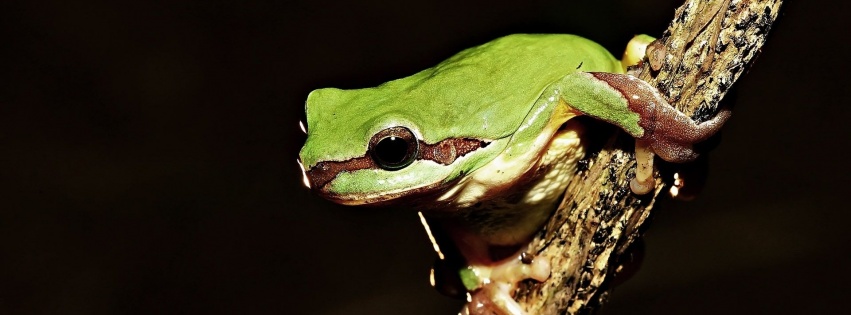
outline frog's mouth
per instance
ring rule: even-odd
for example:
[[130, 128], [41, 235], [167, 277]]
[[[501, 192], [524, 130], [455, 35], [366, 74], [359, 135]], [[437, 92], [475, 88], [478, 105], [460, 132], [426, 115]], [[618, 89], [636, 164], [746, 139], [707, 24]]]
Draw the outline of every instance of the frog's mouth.
[[341, 194], [326, 190], [318, 190], [317, 192], [324, 198], [341, 205], [354, 206], [380, 207], [396, 205], [405, 205], [414, 208], [419, 208], [422, 203], [431, 203], [443, 192], [458, 179], [446, 182], [440, 181], [421, 186], [398, 191], [387, 191], [371, 193], [345, 194]]
[[[363, 191], [357, 193], [340, 191], [334, 188], [334, 181], [347, 174], [364, 171], [387, 172], [393, 173], [406, 171], [405, 169], [389, 170], [381, 168], [370, 154], [366, 153], [362, 156], [343, 161], [324, 161], [316, 164], [306, 171], [302, 168], [306, 185], [323, 197], [337, 203], [348, 205], [375, 205], [388, 203], [402, 197], [421, 194], [433, 191], [441, 185], [446, 183], [445, 178], [436, 179], [431, 182], [426, 181], [423, 185], [401, 189], [359, 189]], [[443, 165], [449, 165], [461, 158], [475, 151], [488, 147], [492, 141], [468, 138], [449, 138], [430, 145], [419, 139], [419, 149], [416, 156], [415, 161], [423, 162], [427, 161]], [[379, 183], [371, 186], [380, 187]]]

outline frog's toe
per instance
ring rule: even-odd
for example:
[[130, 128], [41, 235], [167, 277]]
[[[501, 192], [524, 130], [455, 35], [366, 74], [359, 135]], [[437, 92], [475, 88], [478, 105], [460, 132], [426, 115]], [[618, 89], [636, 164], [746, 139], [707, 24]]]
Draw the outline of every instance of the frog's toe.
[[655, 187], [655, 182], [652, 177], [647, 180], [643, 181], [636, 179], [638, 178], [633, 178], [630, 182], [630, 187], [631, 191], [637, 195], [644, 195], [652, 191]]
[[527, 314], [517, 302], [513, 300], [509, 293], [502, 290], [496, 286], [488, 285], [475, 292], [470, 294], [469, 301], [459, 314], [466, 315], [525, 315]]
[[675, 163], [687, 163], [696, 160], [699, 156], [698, 152], [696, 152], [690, 143], [678, 143], [673, 141], [660, 139], [652, 142], [651, 147], [654, 153], [665, 161]]

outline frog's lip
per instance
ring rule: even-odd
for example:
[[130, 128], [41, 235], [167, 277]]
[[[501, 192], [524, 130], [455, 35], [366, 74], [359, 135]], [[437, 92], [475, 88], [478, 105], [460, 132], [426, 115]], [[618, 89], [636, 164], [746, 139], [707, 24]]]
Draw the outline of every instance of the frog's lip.
[[447, 182], [437, 181], [437, 182], [411, 189], [395, 192], [370, 193], [358, 194], [337, 194], [332, 192], [327, 189], [328, 185], [316, 190], [320, 196], [330, 201], [340, 204], [350, 206], [385, 206], [397, 204], [411, 204], [420, 199], [424, 199], [433, 200], [429, 196], [436, 195], [443, 191], [439, 186], [450, 186], [454, 181]]
[[[414, 188], [397, 191], [389, 191], [366, 193], [357, 193], [339, 194], [330, 189], [338, 173], [345, 170], [346, 165], [334, 164], [316, 166], [310, 170], [304, 171], [302, 163], [298, 161], [303, 171], [303, 178], [305, 186], [324, 198], [336, 203], [351, 206], [359, 206], [363, 205], [380, 206], [389, 205], [404, 202], [409, 202], [410, 198], [405, 197], [423, 195], [423, 193], [435, 190], [445, 181], [437, 180], [433, 183]], [[347, 161], [348, 165], [360, 163], [368, 164], [372, 163], [371, 159], [364, 161], [360, 158]]]
[[350, 195], [341, 195], [330, 193], [320, 193], [321, 197], [338, 204], [349, 206], [363, 206], [367, 205], [374, 206], [378, 206], [390, 204], [395, 200], [399, 198], [403, 194], [386, 194], [374, 196], [364, 195], [360, 194], [356, 195], [348, 194]]

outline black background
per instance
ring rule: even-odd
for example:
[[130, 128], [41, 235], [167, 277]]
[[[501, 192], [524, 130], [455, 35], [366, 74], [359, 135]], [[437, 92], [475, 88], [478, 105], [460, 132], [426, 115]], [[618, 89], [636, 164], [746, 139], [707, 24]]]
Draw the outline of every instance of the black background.
[[[298, 127], [306, 94], [317, 87], [366, 87], [413, 73], [468, 47], [511, 32], [577, 33], [598, 41], [618, 55], [633, 33], [661, 34], [680, 1], [434, 1], [412, 2], [372, 1], [165, 1], [127, 2], [84, 0], [0, 3], [0, 162], [0, 314], [454, 314], [460, 304], [433, 291], [426, 282], [433, 254], [413, 212], [355, 209], [332, 205], [304, 190], [295, 160], [304, 137]], [[701, 198], [689, 203], [661, 201], [649, 233], [643, 270], [615, 291], [606, 314], [705, 314], [834, 313], [845, 309], [849, 295], [849, 223], [847, 150], [848, 144], [848, 4], [840, 1], [789, 1], [784, 14], [751, 72], [739, 82], [735, 113], [712, 157], [711, 175]]]

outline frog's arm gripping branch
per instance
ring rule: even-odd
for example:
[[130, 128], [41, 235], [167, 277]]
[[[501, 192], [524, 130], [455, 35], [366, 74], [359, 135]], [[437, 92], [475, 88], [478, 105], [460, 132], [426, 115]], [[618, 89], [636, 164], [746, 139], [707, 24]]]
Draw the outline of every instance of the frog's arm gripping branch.
[[[632, 153], [615, 148], [616, 141], [610, 141], [595, 158], [586, 161], [587, 168], [574, 177], [565, 194], [565, 201], [530, 245], [530, 250], [550, 259], [553, 267], [550, 279], [542, 283], [526, 283], [518, 289], [515, 298], [531, 314], [579, 314], [591, 313], [606, 300], [614, 278], [621, 270], [621, 264], [630, 259], [630, 249], [639, 237], [654, 202], [663, 185], [658, 184], [652, 196], [639, 197], [624, 189], [632, 174], [635, 163]], [[694, 118], [699, 121], [716, 116], [708, 122], [697, 123], [696, 133], [685, 135], [699, 138], [705, 135], [703, 128], [713, 129], [715, 124], [730, 114], [722, 110], [718, 115], [718, 103], [732, 84], [747, 68], [764, 43], [768, 32], [778, 15], [782, 0], [689, 0], [677, 10], [675, 19], [659, 41], [653, 43], [648, 51], [651, 67], [645, 66], [634, 72], [636, 76], [663, 92], [663, 97], [684, 113], [692, 116], [698, 109], [707, 115]], [[655, 144], [639, 141], [638, 158], [648, 160], [641, 154], [666, 152], [666, 140]], [[672, 123], [688, 123], [677, 116]], [[647, 152], [642, 152], [641, 146], [651, 147]], [[675, 138], [669, 140], [676, 144], [680, 139]]]

